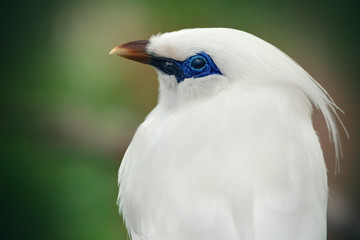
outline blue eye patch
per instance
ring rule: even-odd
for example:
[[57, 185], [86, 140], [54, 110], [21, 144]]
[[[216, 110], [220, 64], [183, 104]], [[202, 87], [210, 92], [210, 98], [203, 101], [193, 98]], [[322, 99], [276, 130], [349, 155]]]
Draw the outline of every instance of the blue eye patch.
[[185, 78], [198, 78], [203, 77], [214, 74], [218, 74], [222, 75], [221, 71], [218, 68], [213, 61], [210, 56], [203, 52], [197, 54], [190, 57], [184, 61], [177, 61], [173, 59], [169, 58], [165, 58], [153, 56], [151, 59], [149, 64], [157, 68], [163, 72], [170, 75], [174, 75], [176, 78], [178, 83], [182, 82]]

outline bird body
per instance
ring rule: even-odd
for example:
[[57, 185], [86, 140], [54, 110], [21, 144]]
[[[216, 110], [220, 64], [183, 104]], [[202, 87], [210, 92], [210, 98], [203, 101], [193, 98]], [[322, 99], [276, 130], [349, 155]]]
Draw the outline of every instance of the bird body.
[[324, 90], [299, 66], [281, 51], [257, 37], [241, 31], [229, 29], [190, 29], [155, 36], [139, 47], [123, 45], [115, 49], [119, 55], [138, 61], [147, 62], [155, 67], [159, 75], [160, 89], [158, 104], [138, 129], [123, 159], [119, 172], [119, 205], [132, 240], [202, 240], [226, 239], [231, 240], [277, 240], [294, 239], [320, 240], [326, 238], [327, 178], [326, 168], [318, 138], [313, 128], [311, 116], [313, 104], [323, 112], [339, 154], [338, 132], [333, 117], [337, 116], [334, 103]]

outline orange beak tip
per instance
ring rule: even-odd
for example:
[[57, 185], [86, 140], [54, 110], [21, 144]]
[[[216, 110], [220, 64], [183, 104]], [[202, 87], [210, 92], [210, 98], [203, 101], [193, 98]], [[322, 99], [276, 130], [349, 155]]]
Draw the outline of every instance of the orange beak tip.
[[114, 48], [108, 53], [112, 55], [117, 55], [121, 56], [124, 55], [127, 51], [119, 46], [118, 46]]
[[149, 64], [151, 57], [146, 51], [146, 47], [148, 43], [148, 40], [137, 40], [139, 41], [134, 41], [130, 42], [120, 45], [117, 46], [110, 51], [109, 54], [113, 55], [117, 55], [128, 59], [147, 64]]

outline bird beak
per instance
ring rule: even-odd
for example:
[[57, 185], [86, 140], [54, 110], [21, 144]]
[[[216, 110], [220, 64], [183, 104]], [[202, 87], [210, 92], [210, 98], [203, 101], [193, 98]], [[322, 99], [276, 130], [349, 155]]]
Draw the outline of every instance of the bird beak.
[[128, 59], [147, 64], [149, 64], [151, 60], [152, 56], [147, 53], [146, 52], [146, 47], [150, 41], [146, 40], [137, 40], [139, 41], [134, 41], [123, 44], [118, 46], [114, 48], [110, 51], [110, 54], [115, 55], [117, 55]]

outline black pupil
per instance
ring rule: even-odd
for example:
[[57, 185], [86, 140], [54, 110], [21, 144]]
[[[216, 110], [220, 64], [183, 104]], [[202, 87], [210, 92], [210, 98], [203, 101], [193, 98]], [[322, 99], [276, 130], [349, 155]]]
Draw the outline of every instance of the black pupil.
[[194, 59], [191, 63], [191, 66], [196, 69], [201, 69], [205, 64], [205, 60], [202, 58], [198, 58]]

